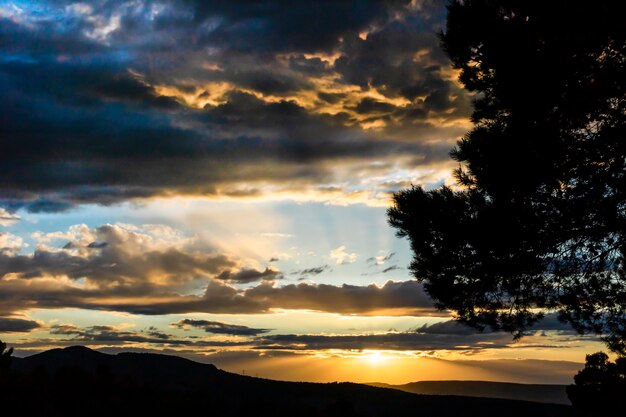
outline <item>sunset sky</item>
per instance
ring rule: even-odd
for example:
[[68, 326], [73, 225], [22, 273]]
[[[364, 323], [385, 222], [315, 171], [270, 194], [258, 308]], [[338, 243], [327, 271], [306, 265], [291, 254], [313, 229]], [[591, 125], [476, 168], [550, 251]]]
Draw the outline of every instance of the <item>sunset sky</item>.
[[385, 212], [393, 192], [417, 184], [430, 188], [453, 183], [448, 150], [470, 128], [471, 96], [463, 89], [437, 40], [446, 18], [445, 1], [265, 1], [136, 0], [130, 1], [0, 1], [0, 296], [0, 336], [22, 356], [51, 348], [81, 344], [107, 352], [154, 351], [182, 355], [232, 371], [276, 379], [402, 383], [434, 379], [474, 379], [522, 382], [569, 383], [588, 353], [603, 349], [596, 337], [580, 336], [550, 316], [518, 342], [507, 333], [477, 332], [452, 322], [450, 312], [439, 311], [406, 269], [411, 259], [410, 246], [388, 226]]

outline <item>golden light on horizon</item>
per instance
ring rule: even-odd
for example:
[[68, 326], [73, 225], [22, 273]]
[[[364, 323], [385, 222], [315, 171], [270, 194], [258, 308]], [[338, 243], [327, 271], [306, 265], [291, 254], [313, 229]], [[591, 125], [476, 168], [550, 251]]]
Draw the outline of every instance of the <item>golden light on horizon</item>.
[[373, 352], [366, 353], [363, 357], [370, 365], [375, 366], [381, 365], [389, 361], [392, 358], [379, 351], [371, 351]]

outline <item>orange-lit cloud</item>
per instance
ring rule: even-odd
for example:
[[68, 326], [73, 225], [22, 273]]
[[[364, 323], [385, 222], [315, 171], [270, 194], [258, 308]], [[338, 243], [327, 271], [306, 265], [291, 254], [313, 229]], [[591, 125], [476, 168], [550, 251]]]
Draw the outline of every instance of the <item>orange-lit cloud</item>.
[[[415, 181], [428, 186], [451, 179], [449, 171], [442, 170], [450, 148], [467, 127], [471, 98], [462, 90], [443, 52], [439, 50], [436, 29], [443, 24], [443, 4], [372, 2], [349, 11], [350, 17], [323, 28], [311, 26], [311, 12], [327, 16], [329, 5], [304, 2], [286, 12], [293, 17], [284, 21], [255, 9], [260, 25], [248, 25], [248, 5], [225, 9], [218, 5], [167, 0], [157, 9], [114, 4], [60, 8], [51, 3], [46, 10], [58, 17], [45, 26], [34, 9], [6, 10], [7, 32], [15, 42], [1, 50], [0, 78], [10, 89], [2, 97], [2, 105], [8, 112], [1, 141], [7, 141], [0, 161], [9, 174], [0, 182], [1, 206], [8, 214], [21, 207], [33, 212], [60, 212], [85, 203], [107, 204], [161, 197], [191, 196], [218, 199], [282, 199], [348, 204], [362, 203], [381, 206], [388, 202], [390, 190], [383, 190], [383, 181]], [[372, 162], [390, 166], [382, 176], [374, 173]], [[354, 168], [359, 166], [364, 177], [354, 176]], [[300, 23], [293, 27], [284, 23], [291, 19]], [[30, 111], [34, 107], [47, 109], [41, 112]], [[4, 213], [2, 223], [10, 221]]]

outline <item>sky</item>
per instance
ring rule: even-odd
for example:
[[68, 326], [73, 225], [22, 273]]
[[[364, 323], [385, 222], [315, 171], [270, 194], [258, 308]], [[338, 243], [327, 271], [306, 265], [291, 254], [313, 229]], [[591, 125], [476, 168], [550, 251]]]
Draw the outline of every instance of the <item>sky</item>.
[[0, 1], [0, 165], [0, 336], [22, 357], [51, 348], [80, 344], [111, 353], [126, 351], [160, 352], [184, 356], [235, 372], [284, 380], [404, 383], [432, 379], [473, 379], [535, 383], [569, 383], [584, 361], [585, 354], [603, 349], [596, 337], [579, 336], [550, 314], [519, 341], [506, 333], [473, 330], [454, 323], [452, 312], [439, 310], [406, 268], [411, 260], [410, 246], [387, 224], [386, 209], [394, 192], [417, 184], [429, 188], [454, 184], [449, 149], [471, 126], [472, 95], [464, 90], [437, 40], [446, 18], [445, 2], [434, 0], [342, 1], [147, 0], [78, 2], [62, 1]]

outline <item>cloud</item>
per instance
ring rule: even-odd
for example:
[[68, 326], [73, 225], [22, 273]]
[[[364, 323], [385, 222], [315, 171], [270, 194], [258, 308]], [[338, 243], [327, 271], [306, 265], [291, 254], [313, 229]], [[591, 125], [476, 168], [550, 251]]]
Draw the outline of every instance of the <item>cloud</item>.
[[[270, 51], [285, 51], [296, 50], [306, 52], [316, 52], [334, 47], [337, 43], [338, 39], [350, 32], [357, 32], [374, 23], [383, 22], [403, 7], [409, 4], [409, 0], [371, 0], [361, 1], [351, 0], [340, 2], [329, 0], [315, 1], [307, 0], [288, 7], [279, 2], [266, 1], [258, 3], [250, 3], [246, 1], [214, 2], [193, 1], [195, 19], [200, 20], [216, 15], [222, 16], [224, 21], [206, 37], [214, 42], [225, 43], [227, 47], [242, 51], [257, 50], [263, 52]], [[253, 18], [256, 25], [244, 24]]]
[[263, 337], [259, 347], [265, 349], [304, 350], [320, 350], [335, 349], [358, 350], [370, 349], [385, 350], [400, 350], [423, 351], [445, 350], [472, 351], [488, 349], [499, 349], [509, 347], [512, 342], [511, 336], [507, 334], [462, 336], [446, 335], [410, 332], [402, 333], [389, 333], [362, 335], [272, 335]]
[[0, 207], [0, 226], [5, 226], [3, 227], [9, 226], [15, 223], [20, 220], [20, 217], [12, 213], [11, 213]]
[[143, 330], [137, 331], [124, 330], [114, 326], [100, 325], [81, 327], [71, 324], [52, 325], [49, 330], [50, 335], [61, 336], [70, 336], [66, 339], [55, 339], [57, 340], [44, 339], [36, 340], [30, 343], [24, 343], [20, 346], [28, 347], [45, 346], [51, 343], [58, 345], [68, 345], [79, 343], [87, 345], [96, 345], [105, 344], [109, 345], [144, 344], [175, 347], [185, 346], [188, 347], [213, 347], [242, 346], [250, 343], [242, 341], [214, 340], [185, 338], [179, 338], [161, 331], [154, 327], [149, 327]]
[[355, 111], [360, 114], [375, 113], [383, 114], [386, 113], [390, 113], [397, 108], [392, 104], [379, 101], [372, 98], [366, 97], [361, 100], [354, 108]]
[[[154, 327], [149, 327], [139, 330], [132, 330], [124, 326], [98, 325], [82, 327], [72, 324], [55, 324], [46, 329], [55, 338], [33, 338], [17, 343], [17, 347], [30, 349], [52, 346], [66, 346], [78, 343], [99, 346], [124, 346], [128, 349], [144, 349], [148, 346], [157, 346], [161, 349], [173, 348], [190, 350], [171, 352], [177, 354], [182, 352], [193, 353], [205, 353], [212, 348], [238, 347], [238, 353], [232, 352], [228, 354], [256, 355], [253, 350], [264, 352], [271, 356], [273, 352], [285, 354], [303, 352], [334, 350], [356, 351], [369, 350], [388, 350], [422, 352], [433, 354], [438, 351], [454, 351], [463, 355], [473, 355], [488, 349], [527, 348], [547, 347], [556, 348], [572, 348], [571, 339], [564, 344], [556, 339], [551, 339], [548, 344], [541, 341], [541, 337], [535, 337], [525, 343], [515, 342], [510, 334], [499, 332], [478, 332], [450, 325], [448, 321], [422, 327], [416, 330], [401, 332], [389, 332], [370, 334], [282, 334], [266, 335], [270, 330], [207, 320], [183, 319], [170, 325], [184, 330], [194, 326], [212, 335], [207, 337], [173, 335]], [[9, 331], [28, 331], [32, 328], [38, 328], [36, 323], [25, 320], [25, 325], [13, 325]], [[237, 339], [225, 339], [221, 336], [237, 336]]]
[[[337, 60], [334, 66], [346, 81], [365, 88], [372, 86], [390, 95], [397, 94], [412, 102], [412, 108], [427, 111], [440, 111], [456, 107], [450, 96], [461, 89], [452, 80], [446, 79], [442, 73], [448, 65], [448, 60], [444, 53], [438, 46], [437, 32], [443, 28], [446, 11], [443, 4], [425, 1], [421, 2], [419, 11], [407, 14], [401, 19], [394, 20], [367, 35], [366, 40], [355, 33], [351, 33], [340, 46], [342, 54]], [[395, 107], [370, 98], [360, 102], [360, 113], [388, 113], [393, 111]]]
[[[400, 315], [438, 315], [418, 281], [395, 282], [390, 280], [381, 287], [373, 284], [365, 286], [304, 283], [279, 286], [276, 282], [282, 273], [269, 268], [262, 271], [242, 266], [242, 261], [211, 249], [195, 239], [184, 236], [179, 231], [163, 225], [109, 225], [93, 228], [76, 224], [65, 231], [45, 233], [36, 232], [31, 235], [37, 246], [32, 253], [20, 253], [26, 248], [21, 242], [1, 234], [8, 242], [18, 242], [10, 249], [0, 250], [0, 315], [8, 315], [35, 308], [43, 309], [72, 308], [125, 312], [137, 314], [165, 314], [207, 312], [211, 313], [248, 314], [267, 313], [279, 309], [313, 310], [342, 314], [373, 315], [377, 314]], [[233, 287], [234, 284], [251, 283], [259, 280], [259, 284], [244, 289]], [[316, 274], [328, 266], [303, 270], [308, 274]]]
[[435, 315], [440, 314], [433, 307], [433, 303], [424, 291], [422, 285], [416, 281], [399, 282], [389, 281], [382, 286], [373, 285], [359, 286], [344, 284], [340, 286], [325, 284], [310, 284], [306, 283], [292, 284], [278, 287], [271, 284], [262, 284], [246, 290], [243, 295], [247, 299], [267, 304], [269, 308], [294, 309], [303, 309], [343, 314], [366, 315], [386, 314], [391, 315]]
[[[449, 320], [428, 325], [426, 324], [416, 330], [416, 332], [426, 334], [432, 334], [434, 335], [439, 334], [444, 335], [463, 336], [467, 336], [472, 335], [478, 333], [478, 331], [471, 327], [464, 325], [459, 322], [453, 320]], [[492, 333], [491, 331], [487, 330], [482, 332], [483, 334]]]
[[0, 232], [0, 258], [4, 255], [10, 255], [15, 253], [27, 246], [21, 237], [10, 233], [4, 232]]
[[383, 274], [397, 270], [401, 270], [404, 269], [404, 268], [397, 265], [392, 265], [392, 266], [385, 268], [381, 271]]
[[280, 279], [284, 276], [281, 272], [267, 267], [265, 270], [261, 271], [254, 269], [245, 268], [233, 273], [231, 270], [225, 270], [215, 278], [223, 281], [242, 284], [263, 280], [271, 280]]
[[387, 261], [391, 259], [395, 254], [395, 252], [391, 252], [385, 255], [380, 255], [373, 257], [367, 258], [366, 262], [371, 264], [374, 265], [382, 265]]
[[[84, 225], [72, 226], [66, 233], [34, 234], [34, 238], [39, 241], [39, 245], [32, 254], [21, 254], [4, 251], [0, 252], [0, 278], [9, 275], [26, 280], [41, 278], [65, 277], [74, 281], [84, 279], [88, 286], [102, 289], [115, 286], [130, 287], [164, 287], [170, 290], [181, 289], [187, 284], [196, 280], [206, 280], [236, 266], [236, 262], [223, 254], [202, 252], [194, 249], [194, 241], [177, 234], [175, 230], [166, 226], [156, 225], [135, 226], [119, 225], [105, 225], [92, 229]], [[66, 241], [62, 248], [56, 248], [47, 244], [61, 239]]]
[[196, 327], [202, 329], [207, 333], [220, 334], [224, 334], [240, 336], [255, 336], [260, 334], [269, 332], [271, 329], [252, 328], [247, 326], [230, 324], [220, 322], [203, 320], [187, 319], [183, 319], [173, 324], [173, 325], [180, 328]]
[[330, 269], [330, 265], [325, 264], [327, 265], [323, 265], [315, 267], [307, 268], [293, 272], [292, 275], [314, 276], [318, 275]]
[[337, 265], [348, 264], [354, 263], [358, 256], [356, 253], [348, 253], [346, 250], [346, 245], [341, 246], [331, 250], [330, 255], [331, 260], [335, 260]]
[[[262, 270], [249, 267], [249, 261], [218, 251], [196, 237], [187, 235], [167, 225], [155, 224], [134, 225], [119, 223], [92, 227], [80, 224], [55, 232], [33, 232], [30, 237], [35, 244], [32, 251], [20, 238], [6, 233], [0, 236], [0, 280], [0, 316], [8, 316], [31, 309], [77, 308], [153, 315], [197, 313], [254, 314], [271, 312], [280, 309], [310, 310], [342, 314], [369, 315], [440, 315], [420, 283], [412, 280], [403, 282], [389, 281], [382, 285], [338, 285], [306, 283], [279, 285], [284, 273], [269, 267]], [[329, 269], [329, 264], [297, 271], [304, 276], [313, 276]], [[337, 261], [351, 261], [356, 256], [339, 247]]]
[[21, 280], [0, 281], [0, 295], [5, 301], [0, 312], [4, 313], [35, 308], [75, 308], [124, 312], [149, 315], [197, 313], [246, 314], [268, 313], [278, 309], [308, 310], [351, 315], [445, 315], [432, 307], [432, 303], [419, 283], [413, 281], [399, 282], [388, 281], [382, 288], [375, 285], [364, 286], [315, 284], [302, 283], [276, 287], [268, 283], [263, 283], [251, 288], [242, 290], [214, 281], [209, 281], [202, 296], [178, 294], [148, 285], [140, 285], [119, 288], [85, 289], [69, 285], [60, 280], [32, 280], [28, 282]]
[[[424, 325], [416, 330], [417, 332], [427, 334], [455, 335], [456, 336], [469, 336], [479, 333], [483, 334], [498, 333], [505, 333], [503, 332], [494, 332], [490, 329], [486, 329], [481, 332], [473, 328], [454, 320], [448, 320], [428, 325]], [[554, 313], [548, 313], [542, 320], [535, 324], [524, 333], [528, 336], [537, 335], [545, 335], [545, 332], [555, 332], [562, 335], [578, 335], [578, 333], [568, 324], [558, 319], [558, 314]]]
[[[53, 2], [37, 8], [25, 4], [19, 15], [3, 15], [0, 36], [0, 105], [8, 112], [0, 130], [0, 163], [7, 174], [0, 179], [1, 206], [10, 211], [21, 208], [35, 212], [67, 210], [82, 203], [108, 204], [157, 196], [192, 195], [219, 198], [269, 198], [277, 196], [347, 204], [357, 201], [383, 205], [389, 197], [385, 181], [392, 177], [423, 178], [415, 173], [414, 157], [420, 159], [420, 167], [432, 168], [447, 161], [451, 141], [464, 132], [469, 100], [454, 80], [445, 57], [438, 51], [436, 32], [443, 22], [445, 8], [436, 2], [380, 1], [352, 2], [300, 2], [285, 9], [274, 1], [225, 3], [166, 0], [156, 5], [149, 2], [119, 3], [65, 7]], [[364, 185], [351, 169], [374, 175], [380, 179]], [[367, 164], [387, 162], [385, 173]], [[436, 182], [449, 175], [441, 170]], [[331, 187], [339, 187], [333, 194], [326, 191]]]
[[26, 333], [39, 328], [42, 326], [38, 322], [31, 320], [17, 318], [5, 317], [0, 317], [0, 333], [14, 333], [12, 332]]
[[[108, 242], [92, 242], [87, 245], [87, 248], [96, 249], [101, 249], [106, 247], [107, 245], [108, 247]], [[72, 248], [74, 246], [73, 245], [68, 248]], [[71, 242], [68, 242], [68, 244], [71, 244]]]
[[[571, 342], [579, 339], [559, 339], [558, 334], [547, 340], [545, 334], [540, 334], [538, 326], [534, 334], [519, 342], [514, 341], [510, 334], [503, 332], [480, 332], [450, 320], [423, 326], [416, 329], [401, 332], [393, 331], [369, 334], [280, 334], [266, 335], [272, 329], [258, 328], [209, 320], [184, 318], [170, 325], [185, 330], [194, 327], [212, 335], [207, 337], [173, 335], [154, 327], [149, 327], [139, 330], [132, 330], [125, 326], [97, 325], [82, 327], [72, 324], [53, 324], [47, 328], [48, 332], [56, 338], [32, 338], [17, 344], [23, 348], [33, 348], [51, 346], [63, 346], [75, 344], [139, 347], [150, 345], [164, 347], [197, 349], [233, 347], [263, 351], [302, 352], [322, 350], [336, 350], [359, 351], [368, 349], [429, 352], [444, 351], [455, 351], [464, 355], [472, 355], [488, 349], [527, 348], [549, 347], [554, 348], [567, 348], [576, 347]], [[46, 329], [35, 321], [9, 318], [0, 318], [0, 329], [4, 332], [26, 332], [36, 329]], [[225, 339], [220, 336], [237, 336], [237, 339]], [[554, 325], [549, 321], [544, 327], [550, 328]]]
[[374, 334], [338, 335], [279, 334], [262, 336], [257, 342], [257, 347], [265, 349], [300, 350], [322, 350], [333, 349], [362, 350], [367, 349], [428, 351], [447, 350], [461, 351], [467, 354], [472, 354], [485, 349], [524, 348], [551, 347], [569, 347], [565, 345], [559, 345], [554, 338], [547, 343], [536, 336], [545, 336], [541, 333], [547, 330], [557, 330], [558, 334], [562, 334], [563, 329], [566, 334], [573, 335], [570, 328], [564, 324], [556, 325], [554, 315], [549, 315], [545, 322], [537, 324], [522, 342], [516, 342], [511, 334], [504, 332], [485, 331], [481, 332], [453, 320], [448, 320], [428, 325], [424, 325], [416, 329], [404, 332], [390, 332]]

